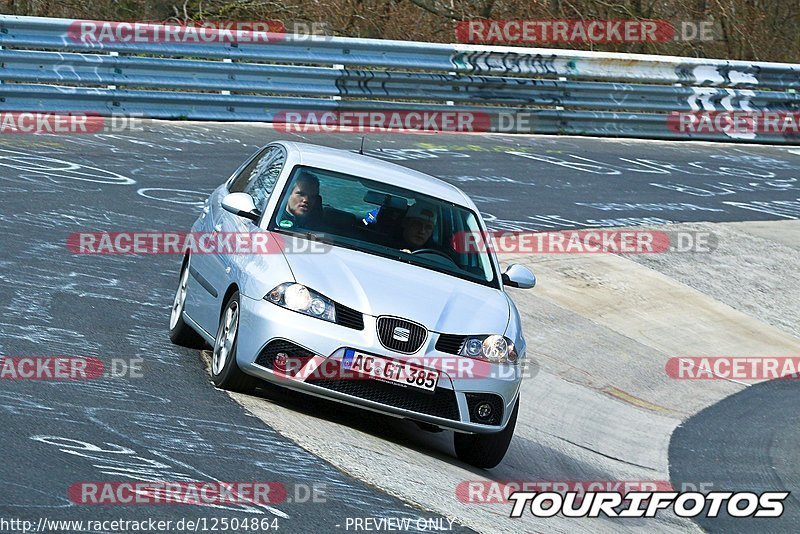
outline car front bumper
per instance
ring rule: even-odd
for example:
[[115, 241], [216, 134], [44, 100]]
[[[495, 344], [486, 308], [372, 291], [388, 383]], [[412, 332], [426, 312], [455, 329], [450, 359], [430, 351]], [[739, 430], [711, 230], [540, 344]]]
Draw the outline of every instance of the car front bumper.
[[[301, 314], [260, 299], [253, 299], [242, 295], [237, 351], [237, 363], [244, 372], [281, 386], [394, 416], [427, 423], [459, 432], [494, 433], [504, 429], [511, 415], [522, 377], [522, 365], [498, 365], [481, 362], [480, 372], [464, 372], [467, 367], [457, 366], [459, 359], [474, 364], [468, 358], [440, 352], [434, 349], [438, 334], [430, 333], [418, 352], [411, 354], [402, 354], [385, 348], [378, 339], [375, 317], [364, 315], [364, 330], [357, 330]], [[420, 392], [417, 388], [405, 387], [371, 379], [318, 380], [331, 376], [312, 372], [324, 368], [326, 360], [337, 368], [347, 348], [393, 360], [429, 367], [432, 362], [441, 373], [435, 393]], [[264, 353], [279, 340], [295, 345], [313, 355], [301, 370], [298, 377], [274, 371], [271, 364], [265, 364]], [[475, 399], [475, 394], [496, 394], [504, 410], [498, 424], [475, 423], [468, 398]]]

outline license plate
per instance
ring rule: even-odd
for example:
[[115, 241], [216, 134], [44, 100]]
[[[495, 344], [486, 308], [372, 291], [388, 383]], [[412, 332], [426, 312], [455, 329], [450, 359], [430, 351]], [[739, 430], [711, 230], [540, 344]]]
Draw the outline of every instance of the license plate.
[[412, 387], [430, 392], [434, 391], [437, 385], [440, 373], [436, 370], [426, 369], [406, 363], [348, 349], [345, 354], [342, 364], [345, 369], [367, 376], [374, 379], [388, 382], [408, 387]]

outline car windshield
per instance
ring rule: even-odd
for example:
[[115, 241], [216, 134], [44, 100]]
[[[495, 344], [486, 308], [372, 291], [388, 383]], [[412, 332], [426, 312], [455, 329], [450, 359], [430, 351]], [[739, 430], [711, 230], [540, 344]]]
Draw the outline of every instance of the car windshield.
[[484, 246], [459, 247], [457, 243], [466, 235], [471, 236], [473, 245], [483, 239], [477, 216], [468, 208], [409, 190], [364, 178], [307, 166], [296, 166], [293, 171], [269, 225], [269, 230], [291, 234], [313, 235], [331, 244], [412, 264], [492, 287], [499, 287], [495, 270], [490, 257]]

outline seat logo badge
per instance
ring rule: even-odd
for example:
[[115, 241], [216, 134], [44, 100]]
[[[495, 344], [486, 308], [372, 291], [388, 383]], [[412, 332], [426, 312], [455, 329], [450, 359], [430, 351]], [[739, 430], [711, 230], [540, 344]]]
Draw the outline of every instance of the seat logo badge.
[[395, 327], [393, 330], [393, 339], [402, 342], [408, 342], [410, 338], [410, 330], [405, 328], [399, 327]]

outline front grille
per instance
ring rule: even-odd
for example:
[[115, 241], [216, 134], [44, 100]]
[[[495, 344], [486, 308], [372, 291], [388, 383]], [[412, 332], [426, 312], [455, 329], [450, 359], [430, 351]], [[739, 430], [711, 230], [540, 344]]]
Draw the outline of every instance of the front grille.
[[460, 352], [464, 342], [467, 336], [462, 335], [444, 334], [439, 334], [435, 347], [436, 350], [441, 352], [458, 355]]
[[391, 317], [379, 317], [377, 321], [377, 330], [379, 339], [382, 345], [391, 350], [408, 354], [413, 353], [420, 349], [427, 337], [427, 329], [421, 325], [403, 319]]
[[271, 370], [275, 370], [274, 367], [276, 356], [281, 353], [286, 354], [286, 357], [305, 361], [316, 356], [312, 352], [286, 340], [274, 340], [269, 342], [259, 354], [255, 361], [256, 364]]
[[340, 325], [357, 330], [364, 330], [364, 325], [363, 314], [355, 310], [338, 303], [335, 303], [335, 322]]
[[451, 420], [460, 420], [458, 407], [454, 390], [438, 388], [432, 393], [366, 378], [357, 376], [349, 379], [308, 378], [305, 383], [311, 384], [344, 394], [417, 413], [424, 414]]
[[[502, 419], [504, 407], [503, 401], [501, 397], [493, 394], [475, 393], [465, 393], [466, 398], [469, 411], [470, 421], [474, 423], [493, 425], [499, 425]], [[488, 403], [492, 408], [491, 416], [487, 418], [480, 418], [477, 414], [477, 406], [483, 403]]]

